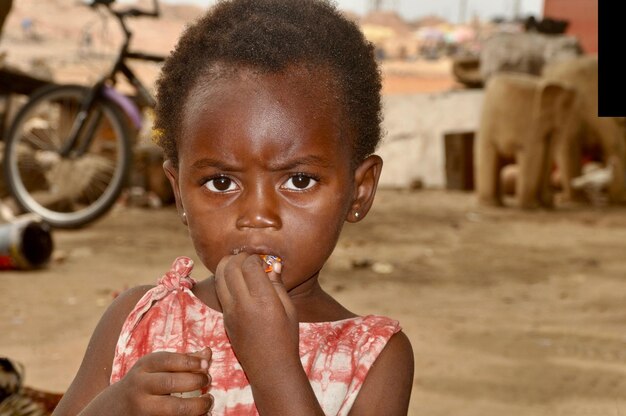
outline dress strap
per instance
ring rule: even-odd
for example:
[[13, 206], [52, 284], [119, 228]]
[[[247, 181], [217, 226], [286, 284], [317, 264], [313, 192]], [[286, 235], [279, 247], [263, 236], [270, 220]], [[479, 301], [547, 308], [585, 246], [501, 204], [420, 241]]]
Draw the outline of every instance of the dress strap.
[[158, 285], [163, 287], [168, 291], [173, 291], [185, 288], [190, 289], [195, 285], [196, 281], [189, 276], [194, 266], [193, 260], [184, 256], [180, 256], [175, 259], [169, 271], [164, 274], [158, 281]]
[[[160, 303], [160, 308], [175, 316], [180, 316], [180, 311], [176, 312], [180, 307], [181, 301], [184, 305], [184, 299], [192, 296], [191, 288], [195, 285], [196, 281], [190, 277], [194, 262], [188, 257], [177, 257], [169, 270], [160, 278], [157, 285], [144, 294], [127, 317], [122, 327], [116, 347], [110, 382], [118, 381], [130, 368], [124, 368], [130, 357], [142, 348], [133, 341], [133, 333], [144, 317], [156, 303]], [[159, 319], [164, 320], [162, 316], [156, 316], [156, 323]]]
[[195, 280], [189, 276], [193, 268], [193, 260], [187, 257], [179, 256], [173, 263], [169, 271], [160, 278], [157, 286], [153, 288], [144, 294], [128, 317], [123, 328], [122, 332], [126, 331], [131, 332], [141, 319], [154, 303], [163, 299], [172, 293], [189, 291], [196, 284]]

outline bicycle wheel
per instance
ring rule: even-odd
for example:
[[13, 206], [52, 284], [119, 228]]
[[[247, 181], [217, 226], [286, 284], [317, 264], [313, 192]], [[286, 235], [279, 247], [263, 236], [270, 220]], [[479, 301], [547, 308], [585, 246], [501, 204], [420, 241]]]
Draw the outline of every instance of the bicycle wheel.
[[78, 228], [102, 216], [113, 205], [120, 193], [130, 169], [132, 154], [130, 135], [125, 117], [116, 104], [100, 98], [85, 122], [86, 126], [68, 155], [62, 155], [61, 149], [68, 139], [70, 130], [89, 89], [79, 86], [67, 85], [46, 87], [35, 93], [16, 115], [6, 139], [3, 168], [8, 184], [18, 204], [25, 210], [37, 214], [52, 226], [62, 228]]

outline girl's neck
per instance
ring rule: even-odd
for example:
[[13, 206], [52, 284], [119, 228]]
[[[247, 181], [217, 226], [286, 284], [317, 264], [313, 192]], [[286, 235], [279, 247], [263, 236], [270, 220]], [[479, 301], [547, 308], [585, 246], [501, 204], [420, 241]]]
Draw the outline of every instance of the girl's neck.
[[[318, 279], [318, 273], [288, 292], [291, 299], [298, 313], [299, 322], [328, 322], [341, 320], [356, 317], [357, 315], [351, 312], [344, 307], [320, 287]], [[214, 278], [211, 277], [197, 283], [192, 290], [195, 296], [209, 307], [220, 312], [223, 311], [217, 297]]]

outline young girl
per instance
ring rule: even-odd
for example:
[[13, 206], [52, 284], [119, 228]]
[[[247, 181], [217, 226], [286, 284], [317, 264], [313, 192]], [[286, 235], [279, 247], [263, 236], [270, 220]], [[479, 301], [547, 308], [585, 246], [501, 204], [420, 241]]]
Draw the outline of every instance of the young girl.
[[[180, 256], [155, 287], [139, 287], [123, 293], [111, 305], [96, 328], [78, 374], [54, 414], [58, 415], [241, 415], [406, 415], [412, 383], [413, 359], [410, 343], [395, 320], [379, 316], [358, 316], [346, 309], [320, 287], [318, 274], [335, 247], [344, 222], [358, 222], [366, 216], [372, 204], [383, 160], [372, 154], [380, 138], [380, 75], [373, 57], [373, 49], [356, 27], [325, 0], [232, 0], [218, 3], [208, 14], [186, 30], [164, 68], [158, 86], [157, 130], [167, 158], [164, 167], [175, 193], [178, 211], [203, 264], [214, 275], [198, 283], [190, 277], [193, 263]], [[280, 257], [269, 272], [261, 254]]]

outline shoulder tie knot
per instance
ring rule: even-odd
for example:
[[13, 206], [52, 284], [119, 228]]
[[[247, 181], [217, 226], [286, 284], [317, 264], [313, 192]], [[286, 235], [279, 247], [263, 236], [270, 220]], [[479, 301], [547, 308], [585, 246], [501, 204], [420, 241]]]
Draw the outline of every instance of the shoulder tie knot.
[[175, 259], [169, 271], [160, 278], [158, 282], [159, 286], [165, 287], [168, 292], [185, 288], [190, 289], [195, 285], [196, 281], [189, 276], [193, 268], [193, 260], [187, 257], [182, 256]]

